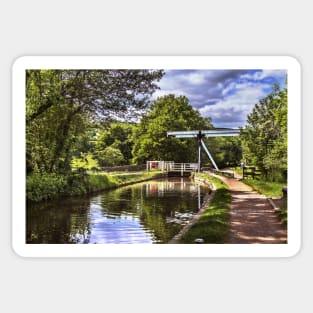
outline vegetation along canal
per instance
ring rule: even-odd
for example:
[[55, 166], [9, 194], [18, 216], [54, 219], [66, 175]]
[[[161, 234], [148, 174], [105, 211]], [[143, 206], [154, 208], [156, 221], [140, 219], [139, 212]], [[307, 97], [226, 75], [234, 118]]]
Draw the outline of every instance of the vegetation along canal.
[[53, 244], [70, 243], [84, 244], [153, 243], [168, 243], [198, 211], [209, 188], [202, 186], [187, 178], [168, 178], [159, 180], [154, 180], [116, 189], [85, 197], [75, 197], [58, 200], [27, 205], [27, 243], [49, 243]]

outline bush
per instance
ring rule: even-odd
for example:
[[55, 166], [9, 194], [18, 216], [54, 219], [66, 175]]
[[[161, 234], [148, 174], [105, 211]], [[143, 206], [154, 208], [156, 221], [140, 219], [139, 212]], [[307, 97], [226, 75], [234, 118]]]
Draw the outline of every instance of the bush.
[[66, 176], [66, 180], [67, 182], [66, 187], [63, 193], [61, 194], [66, 195], [71, 195], [69, 196], [76, 195], [84, 194], [87, 192], [88, 188], [87, 189], [88, 181], [87, 174], [84, 169], [83, 171], [80, 171], [72, 173]]
[[77, 171], [68, 175], [46, 174], [34, 174], [27, 177], [26, 182], [26, 196], [27, 200], [39, 202], [38, 201], [46, 200], [62, 196], [72, 196], [79, 195], [108, 188], [117, 185], [117, 182], [112, 178], [104, 174], [88, 174], [84, 172]]
[[55, 174], [46, 174], [42, 175], [38, 174], [34, 174], [27, 177], [26, 182], [26, 196], [28, 200], [37, 201], [51, 199], [56, 196], [63, 193], [66, 187], [67, 183], [66, 178], [63, 176]]
[[88, 185], [87, 187], [89, 192], [105, 189], [117, 185], [117, 181], [116, 183], [115, 180], [107, 175], [103, 174], [99, 174], [99, 175], [96, 174], [92, 174], [88, 176]]
[[158, 174], [160, 172], [146, 172], [139, 175], [129, 175], [113, 176], [103, 173], [87, 173], [85, 169], [82, 169], [67, 175], [51, 174], [34, 174], [27, 177], [26, 182], [26, 196], [27, 200], [36, 201], [36, 202], [49, 199], [56, 198], [60, 196], [73, 196], [85, 194], [89, 192], [99, 191], [102, 190], [117, 186], [124, 183], [129, 183], [150, 178]]

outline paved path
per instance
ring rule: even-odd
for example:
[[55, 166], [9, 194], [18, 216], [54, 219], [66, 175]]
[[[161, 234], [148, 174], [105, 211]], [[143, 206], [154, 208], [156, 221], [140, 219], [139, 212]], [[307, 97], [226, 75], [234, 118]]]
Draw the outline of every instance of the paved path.
[[274, 244], [287, 243], [287, 228], [281, 224], [274, 210], [265, 196], [253, 191], [251, 187], [235, 179], [214, 175], [224, 181], [229, 187], [231, 191], [230, 224], [230, 235], [226, 243], [246, 244], [255, 243], [265, 244], [267, 243]]

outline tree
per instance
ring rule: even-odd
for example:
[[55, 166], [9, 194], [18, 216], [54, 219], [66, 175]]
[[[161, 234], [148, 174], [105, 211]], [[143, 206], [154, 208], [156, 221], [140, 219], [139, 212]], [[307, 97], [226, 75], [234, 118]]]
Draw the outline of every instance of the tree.
[[40, 101], [28, 106], [27, 115], [28, 120], [32, 121], [54, 105], [64, 101], [69, 105], [75, 106], [75, 111], [89, 113], [96, 119], [109, 119], [131, 117], [137, 116], [140, 111], [147, 108], [149, 97], [158, 87], [155, 82], [161, 79], [164, 74], [162, 70], [28, 70], [26, 73], [27, 97], [29, 99], [33, 98], [32, 92], [36, 94]]
[[99, 152], [97, 157], [98, 161], [101, 166], [115, 166], [123, 164], [124, 159], [123, 156], [123, 155], [119, 149], [108, 146], [110, 147], [106, 147], [103, 151]]
[[156, 83], [163, 75], [163, 70], [26, 70], [26, 115], [27, 129], [26, 133], [27, 141], [27, 169], [29, 173], [35, 170], [42, 172], [65, 172], [70, 170], [70, 162], [74, 147], [80, 137], [89, 127], [91, 121], [110, 121], [117, 119], [137, 118], [148, 107], [150, 95], [158, 88]]
[[134, 143], [133, 152], [133, 161], [138, 164], [143, 163], [147, 160], [166, 160], [178, 162], [194, 162], [197, 158], [197, 141], [188, 139], [167, 138], [167, 131], [205, 129], [211, 129], [212, 125], [210, 119], [201, 117], [200, 113], [192, 108], [185, 96], [167, 95], [156, 100], [153, 104], [150, 111], [147, 113], [135, 129], [133, 139]]
[[[242, 150], [241, 143], [239, 137], [212, 137], [210, 138], [205, 138], [204, 140], [215, 161], [219, 168], [238, 166], [240, 164], [242, 157]], [[203, 159], [204, 160], [208, 159], [206, 155]]]
[[96, 140], [95, 153], [94, 152], [96, 159], [98, 154], [101, 155], [102, 151], [104, 151], [107, 147], [111, 147], [120, 150], [123, 156], [123, 163], [128, 165], [131, 161], [132, 157], [132, 150], [133, 144], [132, 135], [134, 127], [133, 124], [118, 122], [109, 125], [107, 129], [99, 133]]
[[241, 137], [243, 141], [243, 147], [244, 155], [248, 162], [253, 164], [260, 168], [261, 170], [267, 178], [273, 180], [286, 179], [287, 175], [287, 87], [280, 91], [277, 85], [274, 85], [272, 93], [256, 104], [251, 114], [248, 115], [246, 128], [241, 131]]

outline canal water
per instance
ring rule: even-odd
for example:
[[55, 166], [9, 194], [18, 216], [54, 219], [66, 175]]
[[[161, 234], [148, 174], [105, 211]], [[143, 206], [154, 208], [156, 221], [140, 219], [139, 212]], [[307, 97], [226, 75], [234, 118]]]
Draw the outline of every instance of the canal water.
[[138, 243], [142, 244], [155, 243], [167, 243], [185, 226], [199, 209], [203, 201], [205, 194], [209, 191], [208, 187], [197, 184], [187, 178], [170, 178], [166, 179], [148, 181], [85, 197], [74, 197], [37, 204], [27, 204], [26, 243], [73, 244], [103, 244]]

